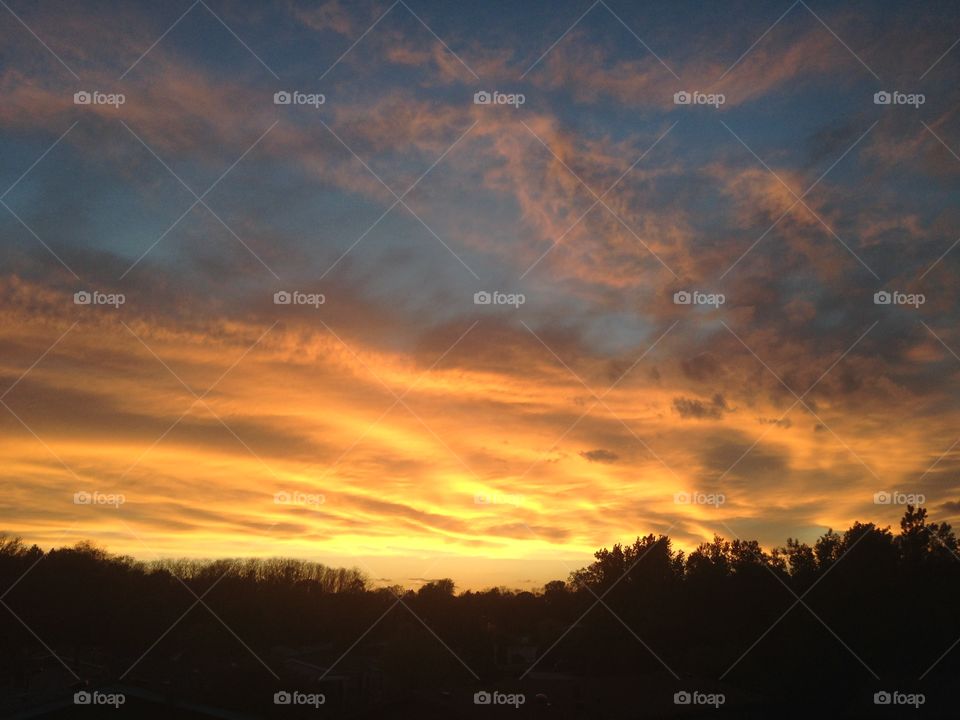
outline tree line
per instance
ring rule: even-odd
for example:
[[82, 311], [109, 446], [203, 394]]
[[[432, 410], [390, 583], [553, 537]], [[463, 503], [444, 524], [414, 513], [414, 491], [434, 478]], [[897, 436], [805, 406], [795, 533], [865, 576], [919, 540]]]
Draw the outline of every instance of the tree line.
[[[960, 668], [960, 652], [947, 652], [960, 636], [960, 551], [950, 524], [930, 521], [926, 509], [907, 506], [897, 530], [857, 521], [843, 532], [827, 531], [811, 545], [791, 538], [781, 547], [765, 549], [757, 541], [716, 537], [688, 553], [676, 549], [668, 536], [649, 534], [596, 552], [592, 563], [533, 592], [498, 588], [457, 593], [453, 579], [435, 580], [415, 590], [375, 586], [361, 571], [288, 558], [140, 561], [84, 543], [45, 551], [13, 537], [0, 536], [0, 590], [11, 613], [0, 607], [0, 672], [27, 687], [35, 656], [51, 649], [73, 668], [126, 682], [184, 684], [191, 672], [211, 671], [208, 680], [189, 691], [214, 703], [216, 668], [233, 667], [229, 683], [252, 690], [274, 682], [256, 660], [282, 672], [285, 649], [314, 648], [318, 668], [338, 662], [338, 672], [350, 673], [374, 666], [388, 684], [411, 692], [472, 681], [465, 666], [485, 680], [515, 681], [528, 670], [587, 678], [629, 676], [660, 677], [677, 687], [694, 682], [719, 684], [731, 695], [758, 702], [846, 702], [854, 694], [867, 697], [876, 688], [926, 688], [934, 700]], [[532, 648], [529, 655], [512, 655], [515, 647]]]

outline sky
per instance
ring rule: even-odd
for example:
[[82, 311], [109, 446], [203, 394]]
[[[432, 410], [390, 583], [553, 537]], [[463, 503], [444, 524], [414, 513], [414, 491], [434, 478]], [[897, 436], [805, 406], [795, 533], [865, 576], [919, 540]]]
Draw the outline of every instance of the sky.
[[662, 532], [687, 551], [716, 534], [760, 540], [768, 548], [863, 520], [895, 525], [907, 500], [921, 500], [936, 520], [960, 521], [960, 335], [957, 324], [960, 223], [959, 11], [954, 3], [796, 3], [443, 2], [41, 2], [7, 1], [0, 18], [0, 530], [46, 547], [86, 540], [138, 558], [284, 555], [361, 568], [376, 582], [415, 586], [431, 578], [453, 577], [460, 588], [535, 588], [587, 564], [596, 548]]

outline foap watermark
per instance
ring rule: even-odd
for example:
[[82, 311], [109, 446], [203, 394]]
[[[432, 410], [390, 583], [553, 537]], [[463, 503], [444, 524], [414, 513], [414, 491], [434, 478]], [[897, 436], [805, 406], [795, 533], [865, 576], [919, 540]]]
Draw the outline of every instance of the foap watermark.
[[273, 296], [273, 301], [275, 305], [308, 305], [317, 308], [326, 302], [325, 295], [321, 293], [307, 293], [299, 291], [276, 291]]
[[473, 700], [475, 705], [509, 705], [518, 708], [525, 703], [525, 695], [521, 693], [506, 693], [498, 691], [484, 691], [474, 693]]
[[516, 109], [525, 103], [526, 99], [524, 94], [520, 93], [503, 93], [495, 90], [489, 91], [482, 90], [474, 93], [473, 101], [475, 105], [508, 105], [512, 106]]
[[325, 503], [325, 497], [323, 494], [311, 493], [306, 493], [299, 491], [279, 491], [274, 494], [274, 503], [280, 505], [295, 505], [317, 507]]
[[673, 97], [675, 105], [708, 105], [717, 108], [725, 103], [725, 95], [720, 93], [705, 93], [696, 91], [679, 91], [675, 93]]
[[909, 105], [917, 108], [925, 103], [925, 95], [921, 93], [905, 93], [898, 91], [879, 91], [874, 94], [873, 102], [877, 105]]
[[909, 705], [918, 708], [925, 703], [925, 695], [922, 693], [906, 693], [894, 690], [895, 691], [879, 691], [874, 694], [873, 699], [874, 705]]
[[725, 695], [722, 693], [705, 693], [697, 690], [691, 691], [682, 690], [674, 693], [673, 700], [675, 705], [692, 705], [711, 706], [718, 708], [725, 703]]
[[510, 305], [516, 308], [526, 303], [525, 295], [521, 293], [506, 293], [498, 291], [489, 292], [487, 291], [479, 291], [474, 293], [473, 300], [475, 305]]
[[73, 503], [77, 505], [105, 505], [117, 508], [126, 502], [125, 494], [119, 493], [105, 493], [97, 491], [90, 492], [86, 491], [78, 491], [73, 494]]
[[274, 705], [284, 705], [311, 706], [315, 708], [325, 704], [325, 695], [321, 693], [306, 693], [298, 691], [279, 691], [274, 694], [273, 699]]
[[274, 93], [273, 99], [274, 105], [306, 105], [311, 106], [317, 109], [325, 103], [325, 95], [320, 93], [307, 93], [296, 90], [292, 91], [278, 91]]
[[705, 305], [717, 308], [721, 305], [725, 304], [725, 295], [720, 293], [706, 293], [696, 290], [691, 291], [681, 290], [673, 293], [673, 302], [677, 305]]
[[483, 493], [476, 493], [474, 496], [474, 503], [478, 505], [506, 505], [518, 507], [524, 502], [524, 496], [519, 494]]
[[679, 492], [674, 494], [674, 503], [685, 505], [702, 505], [718, 507], [726, 502], [726, 498], [724, 494], [720, 493], [706, 493], [698, 491], [692, 491], [690, 492]]
[[924, 494], [918, 493], [904, 493], [896, 490], [891, 492], [881, 491], [873, 494], [873, 503], [879, 505], [912, 505], [917, 506], [925, 504], [926, 498]]
[[79, 91], [74, 93], [73, 99], [74, 105], [108, 105], [117, 108], [125, 103], [125, 95], [121, 93], [106, 93], [94, 90], [95, 91]]
[[926, 303], [926, 298], [924, 294], [920, 293], [906, 293], [898, 291], [887, 291], [879, 291], [874, 294], [874, 304], [879, 305], [907, 305], [916, 308]]
[[117, 709], [126, 702], [124, 693], [106, 693], [98, 691], [79, 691], [74, 694], [73, 699], [74, 705], [86, 705], [111, 706]]
[[120, 305], [125, 304], [125, 295], [122, 293], [106, 293], [98, 291], [84, 291], [75, 292], [73, 296], [73, 302], [77, 305], [107, 305], [118, 309]]

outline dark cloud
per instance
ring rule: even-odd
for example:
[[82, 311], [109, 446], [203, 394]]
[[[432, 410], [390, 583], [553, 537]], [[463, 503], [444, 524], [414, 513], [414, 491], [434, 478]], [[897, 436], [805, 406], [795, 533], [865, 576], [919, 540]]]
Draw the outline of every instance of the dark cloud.
[[[291, 428], [293, 423], [281, 417], [265, 419], [233, 413], [218, 419], [210, 408], [198, 402], [174, 379], [160, 381], [171, 397], [182, 397], [176, 413], [168, 415], [151, 412], [156, 408], [125, 407], [116, 395], [47, 384], [40, 380], [38, 370], [18, 384], [7, 400], [13, 411], [0, 414], [0, 431], [7, 433], [22, 432], [21, 421], [38, 433], [49, 435], [68, 434], [88, 442], [123, 441], [148, 445], [157, 438], [164, 438], [167, 443], [200, 449], [242, 454], [252, 451], [267, 457], [297, 458], [307, 460], [337, 456], [339, 448], [330, 447]], [[166, 371], [161, 366], [155, 374], [146, 360], [139, 382], [153, 382]], [[216, 393], [211, 393], [205, 400], [215, 407]], [[123, 368], [131, 372], [126, 382], [134, 382], [133, 368]], [[192, 407], [196, 414], [185, 415]]]
[[615, 463], [619, 458], [617, 454], [611, 451], [603, 449], [594, 449], [596, 450], [585, 451], [578, 453], [590, 462], [609, 463]]
[[706, 471], [720, 475], [729, 473], [728, 479], [745, 479], [753, 484], [760, 485], [784, 482], [789, 475], [789, 452], [782, 447], [771, 446], [767, 439], [755, 445], [756, 438], [742, 432], [725, 432], [709, 434], [702, 438], [700, 456]]
[[960, 514], [960, 501], [947, 501], [942, 503], [939, 507], [940, 510], [950, 513], [955, 514]]
[[784, 428], [790, 428], [793, 423], [788, 417], [778, 418], [761, 418], [763, 417], [757, 419], [759, 423], [767, 425], [775, 425]]
[[673, 398], [673, 408], [685, 419], [720, 419], [724, 413], [731, 411], [721, 393], [716, 393], [711, 400], [706, 402], [701, 400], [682, 397]]
[[692, 358], [681, 361], [681, 368], [683, 372], [688, 378], [698, 381], [705, 381], [717, 376], [721, 369], [721, 365], [718, 359], [712, 354], [708, 352], [699, 354]]

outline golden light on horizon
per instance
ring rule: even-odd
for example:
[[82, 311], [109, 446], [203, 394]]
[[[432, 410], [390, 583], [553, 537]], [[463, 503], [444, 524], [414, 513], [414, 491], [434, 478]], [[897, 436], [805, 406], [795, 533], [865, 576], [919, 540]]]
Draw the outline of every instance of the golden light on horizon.
[[[50, 544], [64, 528], [117, 550], [149, 559], [149, 553], [132, 533], [138, 526], [162, 556], [287, 555], [315, 559], [383, 559], [402, 576], [405, 559], [459, 557], [465, 562], [529, 561], [558, 573], [557, 555], [587, 560], [594, 549], [650, 532], [666, 532], [685, 551], [731, 527], [751, 532], [765, 517], [761, 507], [789, 508], [829, 497], [831, 510], [803, 521], [805, 528], [840, 527], [869, 502], [877, 480], [818, 490], [777, 480], [787, 475], [815, 478], [841, 467], [908, 472], [925, 443], [923, 427], [904, 428], [897, 445], [871, 443], [868, 428], [819, 404], [816, 417], [799, 403], [783, 418], [783, 405], [737, 407], [727, 400], [678, 405], [674, 398], [685, 395], [665, 369], [654, 383], [637, 370], [606, 396], [607, 379], [586, 390], [576, 377], [531, 343], [528, 367], [504, 366], [473, 371], [452, 352], [448, 366], [429, 368], [398, 352], [364, 347], [361, 340], [306, 326], [273, 328], [250, 350], [264, 328], [233, 324], [225, 337], [131, 322], [130, 329], [96, 335], [72, 331], [7, 398], [10, 405], [39, 436], [8, 431], [3, 446], [18, 505], [36, 508], [10, 529]], [[727, 476], [689, 451], [721, 429], [752, 440], [725, 454]], [[45, 342], [66, 330], [65, 319], [39, 332], [8, 323], [5, 338], [40, 356]], [[75, 491], [123, 492], [127, 502], [115, 509], [76, 507], [69, 501]], [[722, 506], [677, 505], [675, 493], [714, 492], [726, 483]], [[58, 413], [35, 415], [34, 395], [52, 398]], [[302, 500], [276, 505], [275, 494], [288, 493]], [[818, 417], [828, 418], [832, 432], [818, 429]], [[95, 407], [95, 423], [81, 421]], [[485, 584], [464, 566], [464, 575]], [[104, 361], [115, 370], [103, 375]]]

